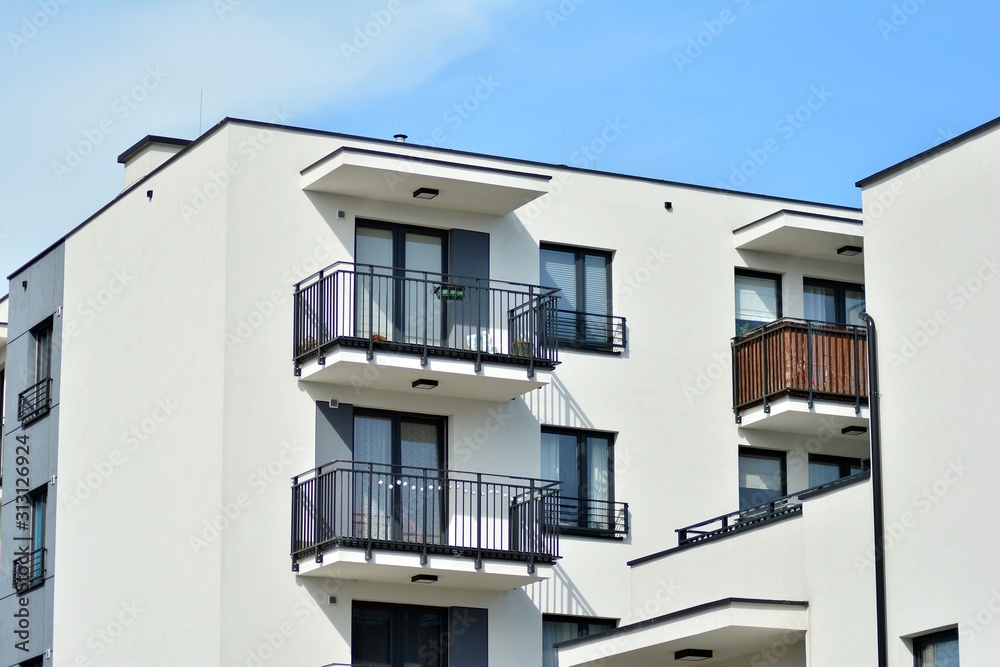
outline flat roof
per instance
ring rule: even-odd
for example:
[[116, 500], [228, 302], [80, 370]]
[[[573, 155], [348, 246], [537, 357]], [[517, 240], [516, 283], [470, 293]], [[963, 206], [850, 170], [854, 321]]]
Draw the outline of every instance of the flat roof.
[[178, 152], [148, 174], [128, 187], [86, 219], [8, 275], [8, 280], [32, 265], [96, 218], [105, 211], [185, 153], [197, 146], [229, 123], [345, 139], [377, 143], [398, 148], [402, 146], [443, 154], [500, 160], [512, 163], [558, 169], [571, 172], [615, 177], [644, 182], [759, 199], [805, 204], [850, 211], [861, 212], [861, 208], [755, 193], [744, 192], [709, 186], [700, 185], [564, 165], [438, 147], [348, 134], [231, 117], [226, 117], [193, 141], [148, 135], [121, 154], [118, 162], [151, 140], [164, 140], [168, 142], [186, 142]]
[[161, 144], [185, 147], [191, 144], [192, 140], [167, 137], [156, 135], [147, 135], [131, 146], [118, 156], [117, 162], [123, 164], [133, 157], [134, 154], [151, 144]]

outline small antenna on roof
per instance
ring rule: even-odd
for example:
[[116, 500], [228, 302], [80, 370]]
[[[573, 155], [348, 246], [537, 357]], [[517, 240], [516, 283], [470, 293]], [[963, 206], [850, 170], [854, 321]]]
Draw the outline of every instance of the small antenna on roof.
[[200, 136], [202, 132], [203, 105], [203, 88], [200, 92], [199, 113], [199, 123], [198, 136]]

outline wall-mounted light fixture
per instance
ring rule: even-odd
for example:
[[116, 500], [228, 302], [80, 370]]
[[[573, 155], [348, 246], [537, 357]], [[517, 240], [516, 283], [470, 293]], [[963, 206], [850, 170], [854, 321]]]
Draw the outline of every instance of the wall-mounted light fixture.
[[424, 574], [419, 574], [411, 577], [411, 582], [414, 583], [429, 584], [434, 583], [438, 581], [438, 576], [434, 575]]
[[846, 427], [841, 430], [842, 435], [854, 436], [858, 436], [863, 434], [867, 432], [867, 427], [858, 425], [852, 425]]
[[413, 197], [419, 199], [429, 200], [434, 198], [439, 195], [439, 190], [437, 189], [421, 187], [413, 192]]
[[687, 648], [675, 652], [675, 661], [700, 661], [709, 659], [713, 657], [713, 650]]
[[411, 385], [414, 388], [419, 389], [430, 390], [437, 387], [439, 383], [438, 381], [429, 379], [419, 379], [413, 381]]
[[671, 213], [673, 209], [673, 205], [671, 201], [665, 201], [664, 204], [665, 210]]
[[851, 246], [849, 245], [838, 248], [837, 254], [843, 256], [855, 256], [860, 254], [863, 252], [863, 248], [858, 246]]

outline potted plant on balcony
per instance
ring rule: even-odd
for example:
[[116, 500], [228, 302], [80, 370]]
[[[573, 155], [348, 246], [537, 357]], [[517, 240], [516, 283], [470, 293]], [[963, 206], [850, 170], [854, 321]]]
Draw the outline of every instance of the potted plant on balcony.
[[514, 356], [525, 357], [529, 357], [532, 355], [531, 342], [525, 339], [520, 339], [512, 342], [511, 345], [511, 354]]
[[316, 349], [318, 345], [318, 341], [312, 336], [307, 336], [300, 341], [297, 347], [297, 355], [301, 355]]
[[376, 342], [386, 342], [387, 340], [386, 336], [383, 335], [379, 333], [373, 333], [372, 336], [372, 340]]

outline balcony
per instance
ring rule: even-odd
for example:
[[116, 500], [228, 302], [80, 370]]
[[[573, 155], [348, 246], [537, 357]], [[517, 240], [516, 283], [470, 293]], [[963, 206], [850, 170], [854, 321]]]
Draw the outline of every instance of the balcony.
[[549, 383], [549, 373], [558, 363], [556, 290], [537, 286], [377, 266], [338, 263], [295, 286], [293, 352], [296, 374], [304, 380], [361, 388], [414, 391], [432, 388], [435, 395], [504, 402]]
[[559, 532], [555, 526], [560, 500], [557, 481], [350, 461], [335, 461], [294, 478], [292, 490], [292, 570], [304, 576], [325, 576], [395, 583], [439, 582], [443, 585], [489, 590], [510, 590], [550, 577], [553, 562], [559, 557]]
[[557, 313], [557, 334], [560, 347], [610, 352], [619, 352], [625, 349], [627, 343], [626, 336], [626, 322], [624, 317], [559, 309]]
[[801, 514], [802, 510], [802, 500], [834, 489], [868, 479], [871, 473], [867, 470], [775, 499], [761, 505], [720, 516], [676, 530], [678, 537], [678, 547], [683, 547], [758, 527], [768, 523]]
[[42, 584], [46, 573], [46, 549], [42, 548], [27, 553], [14, 559], [12, 571], [12, 586], [17, 593], [21, 594]]
[[629, 528], [628, 503], [603, 500], [565, 497], [560, 495], [556, 507], [556, 513], [553, 521], [555, 529], [562, 534], [589, 537], [623, 539], [628, 536]]
[[867, 331], [861, 327], [785, 318], [732, 339], [733, 405], [737, 423], [745, 427], [808, 433], [816, 430], [814, 417], [821, 414], [831, 419], [835, 427], [864, 424], [867, 420], [868, 382]]
[[45, 378], [29, 387], [18, 395], [18, 420], [24, 425], [41, 417], [49, 412], [51, 404], [51, 378]]

